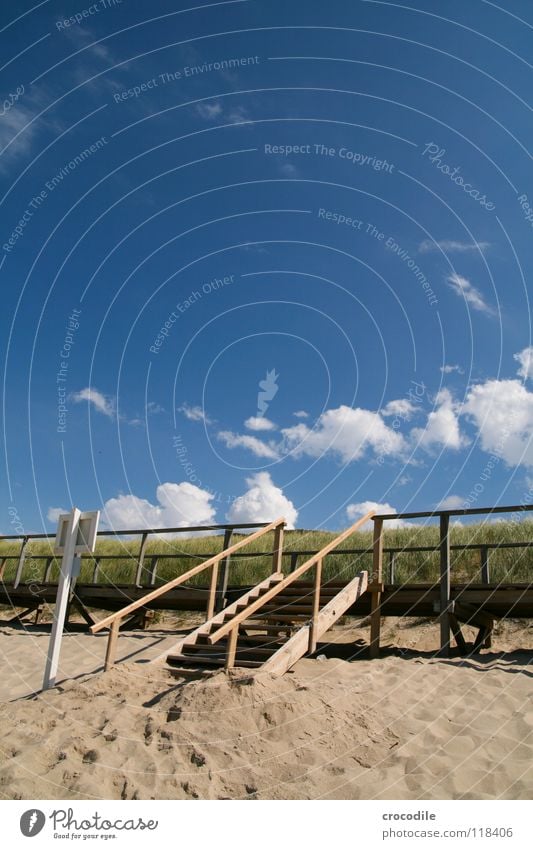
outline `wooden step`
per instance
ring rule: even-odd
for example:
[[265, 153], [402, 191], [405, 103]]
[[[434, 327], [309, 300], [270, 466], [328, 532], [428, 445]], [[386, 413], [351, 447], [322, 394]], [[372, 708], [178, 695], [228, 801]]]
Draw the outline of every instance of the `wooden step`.
[[[199, 666], [214, 666], [223, 667], [225, 663], [225, 657], [218, 659], [202, 656], [192, 656], [177, 654], [179, 655], [169, 655], [166, 662], [171, 665], [183, 665], [185, 666], [193, 664]], [[257, 668], [261, 666], [263, 661], [256, 661], [240, 659], [236, 658], [235, 665], [250, 668]]]
[[305, 622], [309, 621], [311, 613], [305, 615], [299, 614], [290, 615], [285, 613], [278, 613], [274, 611], [271, 611], [267, 613], [258, 612], [257, 619], [253, 619], [254, 623], [259, 622], [263, 619], [267, 624], [273, 624], [277, 622], [285, 623], [300, 622]]
[[281, 631], [286, 631], [291, 626], [286, 624], [270, 624], [266, 622], [263, 622], [259, 619], [253, 620], [252, 618], [241, 623], [241, 627], [250, 630], [258, 630], [265, 631], [268, 633], [275, 633]]
[[263, 613], [267, 615], [273, 613], [282, 612], [285, 614], [306, 614], [311, 617], [312, 613], [312, 606], [308, 605], [287, 604], [283, 605], [273, 604], [267, 604], [256, 613]]
[[[189, 646], [184, 646], [181, 655], [191, 657], [200, 655], [205, 656], [215, 657], [219, 656], [225, 658], [227, 647], [218, 645], [208, 646], [194, 644]], [[271, 647], [249, 646], [250, 647], [237, 645], [237, 656], [240, 654], [255, 654], [268, 656], [280, 647], [283, 643], [279, 643]]]

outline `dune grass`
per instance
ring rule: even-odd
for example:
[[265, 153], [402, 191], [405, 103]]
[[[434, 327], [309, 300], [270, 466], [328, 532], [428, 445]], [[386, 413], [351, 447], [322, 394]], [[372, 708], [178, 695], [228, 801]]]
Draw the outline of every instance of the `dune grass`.
[[[222, 549], [223, 535], [206, 535], [189, 538], [177, 537], [171, 540], [154, 537], [147, 545], [144, 563], [143, 584], [149, 584], [152, 556], [161, 555], [158, 562], [156, 585], [182, 574], [196, 564]], [[134, 581], [140, 538], [116, 539], [103, 537], [98, 540], [95, 558], [101, 557], [97, 582], [113, 584], [126, 584]], [[458, 546], [533, 541], [533, 521], [524, 520], [516, 522], [501, 521], [451, 526], [451, 543]], [[255, 584], [271, 573], [271, 556], [249, 556], [255, 552], [270, 552], [274, 537], [270, 534], [255, 541], [243, 550], [243, 555], [232, 558], [229, 583], [237, 585]], [[342, 549], [364, 549], [365, 553], [357, 555], [345, 553], [331, 555], [325, 560], [324, 579], [347, 580], [359, 570], [371, 568], [371, 531], [355, 534], [342, 545]], [[503, 582], [533, 581], [533, 548], [490, 550], [490, 581]], [[395, 558], [395, 583], [435, 581], [439, 578], [439, 551], [425, 552], [400, 551]], [[387, 531], [385, 522], [385, 547], [405, 549], [415, 546], [434, 547], [438, 546], [438, 526], [434, 523]], [[315, 552], [336, 536], [333, 532], [297, 530], [285, 532], [284, 572], [288, 573], [291, 552], [304, 550]], [[452, 550], [452, 581], [477, 580], [480, 574], [480, 555], [478, 550]], [[33, 558], [38, 555], [52, 556], [52, 549], [47, 541], [38, 540], [28, 545], [22, 580], [26, 582], [42, 580], [46, 561]], [[94, 561], [92, 556], [82, 558], [81, 582], [91, 582], [93, 577]], [[0, 559], [9, 555], [17, 555], [19, 543], [10, 541], [0, 542]], [[13, 580], [16, 568], [16, 558], [6, 562], [4, 581]], [[210, 577], [208, 572], [192, 580], [191, 584], [205, 586]], [[49, 580], [57, 581], [59, 562], [54, 560]], [[385, 554], [385, 581], [388, 577], [389, 556]], [[302, 554], [298, 559], [298, 566], [306, 559]], [[232, 543], [242, 538], [235, 534]]]

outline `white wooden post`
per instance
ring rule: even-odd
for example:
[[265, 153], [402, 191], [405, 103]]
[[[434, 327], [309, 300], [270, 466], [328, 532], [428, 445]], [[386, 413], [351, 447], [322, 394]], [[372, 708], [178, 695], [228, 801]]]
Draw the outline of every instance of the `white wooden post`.
[[59, 517], [58, 529], [56, 538], [55, 553], [62, 553], [62, 561], [54, 612], [53, 622], [43, 682], [43, 690], [47, 690], [55, 685], [66, 613], [68, 604], [72, 580], [79, 574], [80, 560], [79, 554], [84, 551], [94, 551], [99, 515], [98, 511], [91, 513], [81, 513], [77, 508], [73, 508], [70, 514], [63, 515]]

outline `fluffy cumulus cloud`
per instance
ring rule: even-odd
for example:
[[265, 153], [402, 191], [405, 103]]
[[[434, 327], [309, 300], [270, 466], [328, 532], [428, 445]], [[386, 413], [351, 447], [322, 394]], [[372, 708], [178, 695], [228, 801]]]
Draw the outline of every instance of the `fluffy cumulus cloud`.
[[470, 388], [463, 407], [463, 412], [475, 425], [478, 431], [482, 449], [501, 458], [510, 466], [521, 464], [533, 467], [533, 396], [520, 381], [516, 380], [490, 380]]
[[466, 278], [454, 272], [447, 277], [447, 282], [456, 294], [464, 299], [473, 309], [488, 315], [494, 315], [494, 310], [485, 301], [480, 291]]
[[313, 457], [319, 457], [327, 453], [334, 453], [344, 462], [358, 460], [369, 450], [380, 456], [401, 456], [406, 448], [404, 437], [386, 424], [379, 413], [359, 408], [352, 408], [343, 405], [335, 409], [328, 410], [321, 415], [312, 429], [303, 423], [283, 430], [284, 448], [295, 456], [307, 455]]
[[148, 500], [132, 494], [118, 496], [105, 502], [102, 512], [103, 524], [111, 529], [118, 530], [149, 528], [180, 527], [213, 523], [215, 518], [215, 510], [211, 503], [214, 495], [188, 482], [176, 483], [167, 482], [158, 486], [156, 492], [157, 504], [153, 504]]
[[392, 416], [401, 418], [407, 420], [411, 418], [417, 408], [407, 398], [390, 401], [381, 411], [381, 414], [386, 417]]
[[250, 430], [257, 431], [270, 431], [276, 429], [276, 424], [269, 419], [265, 417], [261, 416], [253, 416], [248, 418], [245, 422], [245, 427]]
[[222, 431], [218, 433], [217, 438], [229, 448], [243, 448], [250, 451], [257, 457], [267, 459], [279, 459], [279, 454], [275, 444], [266, 443], [254, 436], [246, 434], [236, 434], [230, 431]]
[[517, 372], [519, 376], [525, 379], [533, 379], [533, 347], [529, 346], [514, 355], [514, 359], [520, 364]]
[[[376, 515], [387, 515], [396, 514], [397, 510], [388, 503], [381, 503], [373, 501], [363, 501], [365, 502], [354, 503], [347, 506], [346, 513], [349, 520], [354, 523], [369, 512], [374, 511]], [[401, 519], [391, 519], [386, 521], [385, 526], [386, 529], [394, 529], [408, 526], [408, 523]], [[374, 522], [371, 519], [363, 524], [361, 530], [372, 530]]]
[[77, 392], [73, 393], [70, 397], [76, 403], [80, 403], [85, 401], [92, 405], [98, 412], [110, 418], [114, 418], [116, 414], [116, 403], [114, 398], [105, 395], [94, 387], [87, 387]]
[[459, 449], [467, 444], [467, 440], [461, 433], [459, 421], [459, 408], [448, 389], [443, 389], [437, 395], [435, 408], [429, 413], [425, 427], [412, 429], [411, 437], [417, 444], [426, 449], [443, 448]]
[[293, 529], [298, 516], [298, 512], [292, 501], [285, 496], [282, 489], [276, 486], [268, 472], [260, 472], [246, 479], [247, 491], [233, 502], [227, 514], [227, 521], [236, 523], [255, 522], [269, 522], [283, 515], [287, 523], [287, 528]]

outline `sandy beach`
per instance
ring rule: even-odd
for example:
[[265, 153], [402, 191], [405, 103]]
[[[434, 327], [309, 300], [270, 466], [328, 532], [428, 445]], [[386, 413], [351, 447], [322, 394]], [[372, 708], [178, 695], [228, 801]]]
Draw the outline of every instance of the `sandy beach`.
[[187, 682], [148, 662], [176, 637], [160, 629], [121, 635], [118, 666], [105, 674], [101, 672], [106, 638], [76, 632], [65, 636], [61, 663], [62, 683], [46, 694], [28, 695], [39, 688], [48, 636], [46, 628], [31, 628], [28, 633], [5, 625], [0, 631], [3, 666], [1, 701], [0, 793], [3, 798], [218, 799], [367, 799], [378, 798], [403, 799], [529, 799], [533, 794], [532, 626], [519, 621], [498, 626], [492, 650], [467, 658], [435, 659], [437, 633], [435, 622], [386, 620], [383, 657], [375, 662], [364, 659], [367, 630], [352, 622], [333, 629], [320, 649], [321, 659], [303, 659], [282, 679], [261, 675], [251, 682], [242, 669]]

